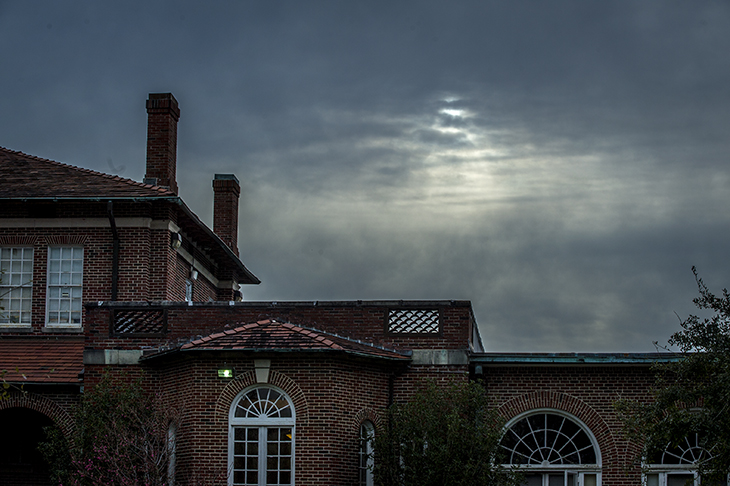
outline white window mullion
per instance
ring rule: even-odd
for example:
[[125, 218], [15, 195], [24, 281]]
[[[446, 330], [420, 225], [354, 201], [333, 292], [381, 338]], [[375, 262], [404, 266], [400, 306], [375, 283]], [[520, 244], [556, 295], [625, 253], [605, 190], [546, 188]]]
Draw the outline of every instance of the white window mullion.
[[258, 472], [258, 486], [266, 486], [267, 462], [268, 455], [267, 446], [267, 427], [259, 427], [259, 437]]

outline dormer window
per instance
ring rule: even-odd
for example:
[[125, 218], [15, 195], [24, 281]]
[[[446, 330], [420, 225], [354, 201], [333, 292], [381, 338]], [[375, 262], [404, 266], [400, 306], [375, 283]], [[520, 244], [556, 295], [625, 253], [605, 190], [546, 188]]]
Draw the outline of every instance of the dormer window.
[[82, 303], [83, 264], [83, 248], [76, 246], [49, 247], [48, 268], [48, 278], [46, 308], [48, 326], [69, 327], [81, 327]]

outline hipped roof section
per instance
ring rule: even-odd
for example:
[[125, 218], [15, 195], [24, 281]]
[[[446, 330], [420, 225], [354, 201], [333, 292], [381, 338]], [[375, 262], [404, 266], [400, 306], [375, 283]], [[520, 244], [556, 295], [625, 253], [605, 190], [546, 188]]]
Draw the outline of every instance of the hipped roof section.
[[0, 369], [6, 372], [4, 378], [8, 383], [29, 384], [80, 384], [79, 374], [83, 371], [83, 360], [84, 342], [80, 340], [72, 341], [41, 340], [35, 339], [4, 339], [2, 343], [2, 351], [0, 355]]
[[270, 353], [293, 352], [324, 352], [341, 353], [364, 357], [407, 362], [411, 359], [410, 354], [392, 350], [318, 330], [279, 321], [269, 319], [243, 325], [193, 340], [181, 346], [166, 350], [157, 350], [151, 354], [146, 355], [143, 359], [150, 359], [169, 354], [211, 351], [241, 351]]
[[223, 267], [236, 270], [238, 283], [257, 284], [261, 281], [251, 273], [227, 245], [173, 192], [166, 188], [146, 184], [132, 180], [29, 155], [0, 147], [0, 201], [7, 199], [26, 201], [95, 201], [102, 202], [118, 200], [138, 202], [149, 202], [158, 201], [170, 203], [178, 209], [178, 226], [198, 242], [206, 242], [211, 255], [219, 261]]

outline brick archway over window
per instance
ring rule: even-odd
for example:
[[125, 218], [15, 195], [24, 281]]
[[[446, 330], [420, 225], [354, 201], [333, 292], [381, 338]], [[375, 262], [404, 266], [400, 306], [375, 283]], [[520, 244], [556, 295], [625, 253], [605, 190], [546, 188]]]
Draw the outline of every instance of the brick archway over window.
[[540, 391], [530, 393], [511, 399], [498, 407], [498, 412], [506, 421], [523, 413], [540, 409], [553, 409], [569, 413], [581, 420], [590, 430], [598, 443], [603, 456], [604, 464], [610, 464], [612, 459], [618, 457], [618, 451], [615, 437], [607, 423], [603, 419], [595, 410], [584, 402], [572, 396], [562, 393], [547, 391]]
[[250, 386], [258, 384], [263, 385], [273, 385], [283, 390], [291, 399], [294, 405], [297, 422], [297, 426], [307, 425], [309, 418], [308, 405], [305, 395], [298, 385], [291, 379], [285, 375], [274, 370], [270, 371], [268, 383], [257, 383], [254, 370], [241, 374], [233, 380], [227, 384], [219, 396], [216, 403], [215, 412], [216, 421], [222, 423], [227, 423], [232, 402], [241, 391]]
[[15, 408], [25, 408], [33, 410], [49, 417], [62, 432], [66, 438], [70, 438], [74, 428], [74, 422], [70, 414], [59, 405], [51, 400], [45, 397], [30, 393], [13, 393], [5, 400], [0, 400], [0, 410]]
[[368, 421], [372, 422], [376, 429], [380, 429], [383, 425], [381, 416], [375, 410], [368, 408], [363, 408], [355, 414], [351, 422], [351, 427], [355, 434], [359, 434], [360, 428], [364, 421]]

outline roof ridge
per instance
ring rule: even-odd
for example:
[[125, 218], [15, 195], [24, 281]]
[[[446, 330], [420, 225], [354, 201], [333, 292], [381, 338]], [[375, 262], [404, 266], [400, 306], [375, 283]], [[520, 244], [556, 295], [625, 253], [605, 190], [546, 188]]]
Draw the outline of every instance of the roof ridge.
[[173, 191], [160, 186], [146, 184], [135, 180], [90, 169], [80, 167], [66, 163], [40, 157], [13, 150], [0, 145], [0, 150], [9, 154], [26, 158], [37, 162], [48, 163], [69, 169], [75, 170], [82, 173], [98, 176], [108, 179], [125, 183], [133, 186], [151, 189], [164, 194], [168, 194], [173, 196], [177, 196]]
[[[268, 319], [265, 321], [259, 321], [255, 324], [259, 324], [260, 322], [277, 323], [287, 326], [293, 331], [301, 334], [308, 335], [291, 328], [293, 327], [308, 331], [326, 335], [326, 336], [338, 338], [354, 344], [357, 344], [385, 351], [397, 353], [402, 355], [403, 353], [393, 348], [387, 348], [383, 346], [363, 341], [359, 339], [354, 339], [346, 336], [342, 336], [336, 333], [331, 332], [311, 327], [304, 326], [287, 322], [279, 321], [275, 319]], [[326, 339], [323, 335], [322, 337]]]
[[[268, 318], [252, 322], [232, 324], [231, 327], [222, 331], [217, 331], [204, 336], [199, 335], [190, 339], [180, 347], [191, 347], [189, 345], [200, 344], [216, 338], [241, 332], [258, 327], [262, 327], [272, 324], [278, 324], [289, 329], [294, 332], [311, 338], [323, 344], [327, 337], [332, 337], [344, 340], [352, 344], [356, 344], [383, 351], [395, 353], [403, 356], [407, 356], [407, 354], [394, 348], [390, 348], [380, 345], [352, 338], [312, 327], [305, 326], [285, 321], [281, 321], [275, 318]], [[319, 335], [322, 339], [318, 339], [310, 334], [315, 333]], [[331, 343], [336, 345], [338, 349], [344, 349], [335, 343]], [[327, 346], [333, 349], [337, 349], [331, 346]]]

